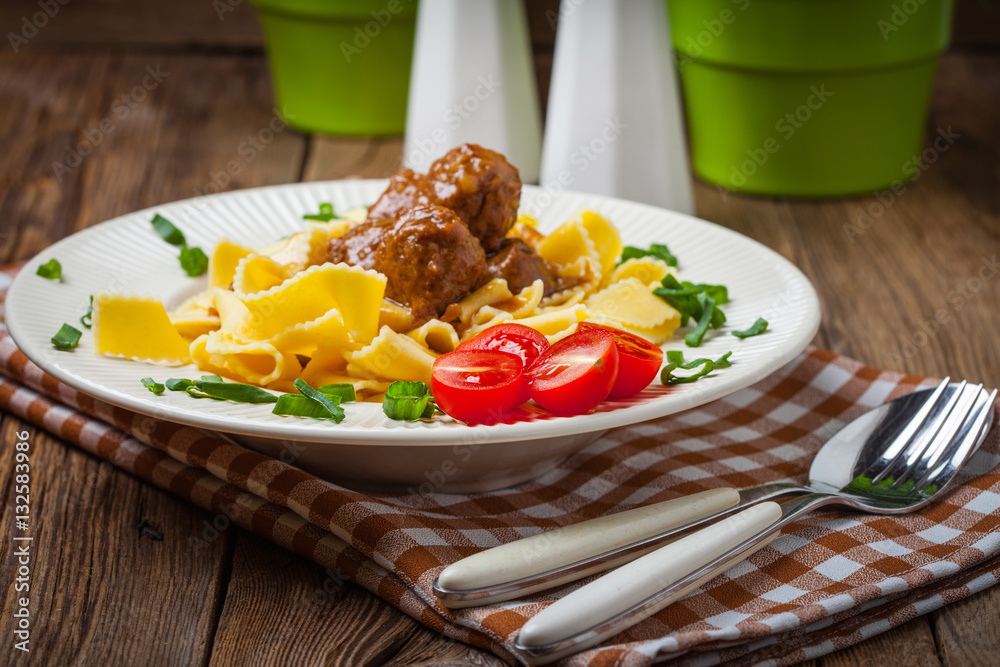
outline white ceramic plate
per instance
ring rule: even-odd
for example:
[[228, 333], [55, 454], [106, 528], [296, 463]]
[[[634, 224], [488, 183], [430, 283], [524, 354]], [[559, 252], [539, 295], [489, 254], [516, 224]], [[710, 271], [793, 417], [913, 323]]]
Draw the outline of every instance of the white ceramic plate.
[[[5, 308], [8, 327], [19, 348], [42, 368], [69, 385], [104, 401], [163, 419], [229, 433], [268, 453], [287, 452], [298, 464], [332, 478], [363, 485], [404, 486], [426, 491], [429, 478], [434, 490], [472, 490], [494, 488], [535, 476], [608, 429], [664, 416], [712, 401], [760, 380], [793, 358], [809, 343], [819, 326], [820, 308], [813, 286], [795, 266], [763, 245], [720, 226], [675, 212], [600, 196], [565, 192], [554, 195], [529, 185], [524, 188], [521, 207], [540, 218], [543, 231], [550, 231], [584, 206], [601, 212], [615, 224], [627, 245], [666, 243], [680, 259], [681, 279], [728, 285], [732, 302], [724, 308], [729, 320], [724, 330], [710, 331], [700, 349], [685, 348], [681, 335], [663, 347], [713, 358], [733, 349], [733, 365], [693, 384], [651, 388], [635, 399], [607, 403], [596, 413], [566, 418], [535, 416], [516, 423], [469, 427], [442, 417], [429, 424], [388, 421], [377, 404], [351, 404], [342, 424], [272, 415], [270, 406], [193, 399], [181, 391], [154, 396], [141, 385], [140, 378], [197, 377], [198, 369], [157, 367], [95, 355], [89, 330], [73, 352], [56, 351], [48, 341], [64, 322], [77, 325], [92, 293], [109, 290], [153, 295], [163, 300], [169, 309], [206, 287], [206, 278], [189, 279], [178, 266], [176, 249], [162, 241], [149, 225], [153, 213], [163, 214], [184, 232], [190, 244], [209, 250], [223, 236], [249, 246], [260, 246], [303, 228], [302, 214], [316, 211], [320, 202], [331, 201], [339, 212], [373, 202], [385, 187], [385, 180], [306, 183], [238, 191], [166, 204], [111, 220], [63, 239], [27, 263], [10, 288]], [[771, 323], [766, 334], [739, 341], [728, 332], [749, 326], [760, 315]], [[63, 264], [63, 282], [54, 282], [35, 276], [37, 266], [54, 257]]]

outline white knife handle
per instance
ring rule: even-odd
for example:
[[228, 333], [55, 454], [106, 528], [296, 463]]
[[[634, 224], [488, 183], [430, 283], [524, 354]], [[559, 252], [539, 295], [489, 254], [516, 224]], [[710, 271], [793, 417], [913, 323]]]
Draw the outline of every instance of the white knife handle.
[[733, 566], [774, 539], [782, 526], [817, 507], [836, 501], [837, 497], [829, 494], [811, 494], [785, 502], [782, 507], [773, 502], [763, 502], [648, 554], [570, 593], [535, 616], [524, 625], [514, 643], [520, 655], [532, 664], [546, 664], [593, 646], [635, 624], [686, 595], [702, 583]]
[[486, 550], [450, 565], [441, 572], [437, 583], [444, 589], [459, 591], [483, 588], [514, 581], [560, 567], [704, 517], [713, 515], [735, 505], [740, 499], [740, 494], [731, 487], [707, 491], [559, 528]]

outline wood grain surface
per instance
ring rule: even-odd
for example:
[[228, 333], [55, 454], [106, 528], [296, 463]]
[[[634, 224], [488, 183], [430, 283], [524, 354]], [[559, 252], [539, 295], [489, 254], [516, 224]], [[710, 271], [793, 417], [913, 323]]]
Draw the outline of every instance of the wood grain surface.
[[[315, 565], [141, 482], [24, 423], [0, 412], [0, 523], [12, 525], [14, 432], [29, 430], [33, 477], [32, 654], [12, 652], [14, 556], [9, 540], [0, 543], [0, 661], [11, 664], [202, 665], [500, 665], [497, 657], [439, 636], [365, 591]], [[8, 45], [0, 58], [0, 264], [27, 258], [74, 231], [139, 208], [210, 192], [305, 180], [387, 176], [399, 166], [401, 140], [341, 139], [280, 131], [251, 160], [239, 145], [271, 122], [274, 104], [259, 31], [249, 1], [219, 0], [234, 11], [221, 11], [210, 0], [186, 0], [165, 4], [95, 0], [67, 3], [17, 52]], [[1000, 245], [1000, 36], [997, 8], [963, 0], [958, 7], [956, 49], [942, 60], [927, 134], [950, 129], [958, 136], [901, 195], [812, 202], [745, 197], [695, 182], [698, 214], [772, 246], [803, 269], [819, 291], [825, 316], [815, 343], [872, 365], [923, 375], [951, 375], [1000, 386], [1000, 292], [994, 266]], [[1000, 589], [993, 588], [808, 665], [996, 665], [1000, 651]], [[550, 19], [558, 2], [527, 4], [544, 100], [554, 32]], [[18, 32], [39, 3], [15, 0], [0, 5], [1, 32]], [[234, 160], [236, 176], [222, 176]]]

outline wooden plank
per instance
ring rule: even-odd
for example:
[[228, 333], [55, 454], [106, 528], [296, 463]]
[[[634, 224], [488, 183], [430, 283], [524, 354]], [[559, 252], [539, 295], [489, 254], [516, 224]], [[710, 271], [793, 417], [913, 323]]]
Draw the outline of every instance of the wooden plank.
[[[110, 659], [110, 664], [198, 664], [214, 632], [231, 536], [225, 533], [193, 553], [189, 538], [201, 534], [207, 514], [33, 428], [7, 414], [0, 425], [0, 518], [6, 534], [24, 534], [13, 530], [15, 498], [14, 463], [16, 432], [27, 431], [30, 445], [30, 508], [27, 534], [31, 535], [28, 590], [15, 596], [13, 586], [19, 566], [13, 547], [23, 545], [8, 538], [0, 542], [0, 583], [7, 592], [0, 608], [0, 629], [7, 642], [3, 650], [11, 665], [97, 663]], [[30, 653], [13, 650], [16, 598], [21, 595], [29, 597]]]
[[[167, 4], [155, 2], [129, 2], [125, 0], [89, 0], [82, 2], [63, 0], [5, 0], [0, 6], [0, 21], [9, 49], [18, 52], [31, 52], [47, 47], [128, 45], [145, 48], [154, 47], [219, 47], [261, 49], [263, 40], [255, 8], [249, 0], [174, 0]], [[9, 33], [17, 35], [12, 43]], [[22, 44], [19, 38], [27, 39], [27, 44]]]
[[[10, 138], [0, 158], [0, 170], [7, 185], [0, 194], [0, 213], [13, 232], [1, 247], [3, 260], [27, 257], [71, 231], [132, 210], [209, 191], [292, 181], [300, 173], [306, 139], [290, 130], [274, 130], [272, 105], [263, 58], [132, 54], [112, 58], [99, 52], [75, 59], [45, 52], [31, 57], [0, 55], [0, 91], [19, 117], [3, 114], [0, 135]], [[208, 540], [209, 550], [192, 548], [191, 539], [203, 537], [211, 515], [118, 472], [105, 473], [91, 457], [37, 434], [36, 495], [39, 533], [35, 660], [51, 664], [66, 664], [80, 655], [125, 664], [192, 664], [206, 661], [222, 601], [231, 555], [232, 529], [222, 529], [220, 538]], [[152, 545], [135, 527], [144, 518], [165, 537]], [[4, 493], [9, 494], [9, 435], [4, 435]], [[80, 162], [63, 162], [69, 171], [57, 174], [52, 162], [86, 151]], [[4, 552], [4, 580], [9, 580], [10, 553]], [[259, 144], [252, 152], [241, 149], [252, 136]], [[80, 497], [78, 506], [66, 507], [70, 499]]]
[[340, 654], [339, 646], [330, 638], [342, 635], [350, 636], [356, 628], [362, 632], [374, 619], [390, 622], [400, 617], [396, 624], [404, 635], [411, 633], [415, 624], [399, 614], [385, 614], [383, 609], [371, 616], [365, 614], [355, 615], [360, 609], [371, 611], [385, 604], [345, 583], [319, 566], [244, 531], [239, 531], [226, 598], [212, 650], [210, 665], [252, 664], [259, 665], [310, 664], [326, 663]]
[[938, 658], [933, 636], [924, 617], [920, 617], [900, 626], [892, 631], [881, 634], [853, 646], [816, 660], [820, 667], [857, 667], [888, 664], [912, 667], [937, 667], [941, 664]]
[[[82, 3], [53, 0], [45, 4], [49, 9], [47, 17], [36, 16], [42, 9], [37, 0], [8, 0], [0, 5], [0, 25], [5, 36], [10, 32], [27, 40], [27, 49], [43, 46], [99, 45], [123, 44], [146, 47], [157, 46], [189, 47], [196, 46], [261, 48], [264, 41], [256, 10], [248, 0], [175, 0], [168, 5], [117, 0], [92, 0]], [[555, 27], [559, 11], [559, 0], [524, 0], [530, 37], [535, 50], [551, 50], [555, 40]]]
[[397, 653], [384, 663], [385, 667], [420, 667], [470, 665], [486, 667], [501, 667], [507, 664], [498, 657], [436, 633], [420, 626], [410, 640]]
[[314, 136], [311, 142], [309, 152], [303, 171], [302, 181], [334, 180], [348, 178], [385, 178], [390, 176], [400, 168], [402, 160], [402, 139], [367, 139]]
[[994, 587], [973, 596], [946, 606], [931, 614], [930, 618], [943, 664], [947, 667], [991, 667], [996, 665], [1000, 651], [1000, 623], [996, 621], [1000, 607], [1000, 588]]
[[220, 191], [295, 181], [305, 152], [305, 137], [285, 127], [276, 115], [262, 58], [126, 55], [113, 58], [104, 53], [75, 59], [47, 53], [29, 58], [0, 54], [0, 92], [14, 112], [0, 116], [0, 136], [11, 137], [6, 150], [0, 153], [0, 175], [10, 185], [0, 190], [0, 216], [13, 232], [6, 240], [0, 239], [0, 262], [27, 258], [68, 233], [139, 208]]
[[994, 3], [981, 0], [956, 0], [953, 28], [953, 43], [955, 48], [965, 50], [995, 50], [1000, 49], [1000, 8]]

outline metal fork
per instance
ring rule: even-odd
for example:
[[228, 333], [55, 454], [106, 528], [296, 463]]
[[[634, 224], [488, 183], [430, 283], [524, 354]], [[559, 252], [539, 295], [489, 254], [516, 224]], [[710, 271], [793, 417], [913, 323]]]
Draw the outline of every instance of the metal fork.
[[[846, 476], [835, 464], [835, 458], [823, 455], [827, 444], [811, 465], [809, 487], [786, 486], [784, 491], [802, 494], [779, 505], [758, 499], [740, 503], [740, 507], [754, 506], [648, 554], [571, 593], [527, 621], [514, 645], [529, 662], [542, 665], [596, 644], [665, 607], [770, 542], [782, 527], [820, 506], [839, 504], [870, 513], [893, 514], [912, 512], [939, 498], [960, 469], [980, 446], [991, 423], [997, 391], [988, 394], [981, 386], [971, 387], [963, 382], [953, 389], [945, 379], [908, 419], [883, 424], [883, 433], [893, 435], [888, 447], [862, 449], [846, 462], [850, 470]], [[703, 520], [695, 525], [699, 528], [707, 522]], [[703, 552], [703, 558], [691, 556]]]

